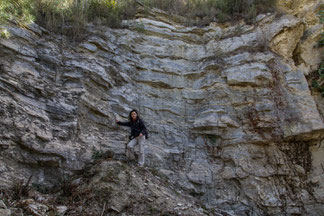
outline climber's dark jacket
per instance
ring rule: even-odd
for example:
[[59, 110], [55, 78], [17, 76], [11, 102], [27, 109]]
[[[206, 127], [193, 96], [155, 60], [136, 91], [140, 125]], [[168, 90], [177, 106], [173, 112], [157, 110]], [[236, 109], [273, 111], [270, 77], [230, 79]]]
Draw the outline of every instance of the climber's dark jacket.
[[132, 127], [131, 128], [131, 134], [129, 138], [132, 139], [136, 137], [141, 133], [144, 135], [145, 135], [146, 140], [148, 137], [148, 133], [143, 121], [141, 119], [137, 119], [134, 123], [134, 121], [122, 122], [117, 122], [117, 124], [124, 126]]

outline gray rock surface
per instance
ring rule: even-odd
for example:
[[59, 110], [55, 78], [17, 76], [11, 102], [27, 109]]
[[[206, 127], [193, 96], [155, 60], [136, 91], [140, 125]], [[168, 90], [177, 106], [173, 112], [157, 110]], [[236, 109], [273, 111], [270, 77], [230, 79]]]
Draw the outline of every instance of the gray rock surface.
[[57, 206], [56, 209], [56, 213], [58, 216], [62, 216], [65, 215], [65, 214], [68, 209], [66, 206]]
[[3, 209], [7, 209], [6, 205], [5, 204], [1, 199], [0, 202], [0, 208]]
[[[129, 111], [134, 108], [138, 109], [148, 127], [150, 135], [146, 148], [146, 164], [163, 172], [182, 189], [188, 191], [203, 202], [210, 209], [217, 207], [234, 212], [239, 215], [285, 215], [294, 214], [317, 215], [316, 212], [324, 212], [323, 184], [319, 184], [320, 190], [315, 185], [324, 178], [319, 169], [323, 150], [319, 143], [323, 135], [324, 124], [308, 86], [302, 67], [294, 65], [293, 52], [307, 28], [300, 18], [290, 15], [275, 16], [267, 15], [254, 25], [241, 25], [225, 27], [211, 25], [204, 28], [189, 28], [164, 21], [172, 18], [160, 12], [155, 17], [153, 12], [149, 17], [124, 22], [128, 29], [118, 30], [88, 27], [93, 35], [82, 44], [69, 44], [63, 36], [49, 36], [45, 30], [34, 25], [31, 29], [9, 28], [12, 36], [9, 40], [0, 39], [0, 185], [10, 185], [13, 178], [28, 178], [31, 174], [35, 183], [53, 184], [61, 178], [83, 168], [91, 159], [95, 151], [112, 151], [116, 159], [123, 159], [129, 129], [116, 126], [115, 119], [126, 119]], [[118, 211], [124, 207], [117, 204], [111, 207]], [[143, 31], [137, 32], [135, 27], [143, 24]], [[304, 60], [306, 54], [301, 51], [300, 55]], [[313, 63], [304, 67], [315, 67]]]
[[11, 210], [9, 209], [0, 209], [0, 216], [11, 216]]

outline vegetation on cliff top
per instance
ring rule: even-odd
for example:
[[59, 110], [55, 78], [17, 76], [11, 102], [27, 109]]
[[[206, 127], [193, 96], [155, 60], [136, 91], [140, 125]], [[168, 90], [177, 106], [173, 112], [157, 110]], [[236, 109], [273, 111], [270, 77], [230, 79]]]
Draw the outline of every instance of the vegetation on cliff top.
[[223, 22], [236, 20], [244, 18], [251, 21], [257, 14], [269, 12], [274, 10], [275, 0], [243, 0], [239, 1], [235, 0], [0, 0], [0, 23], [6, 23], [13, 21], [22, 25], [35, 22], [49, 30], [67, 35], [73, 35], [75, 37], [83, 33], [86, 25], [91, 22], [95, 24], [104, 25], [111, 27], [121, 27], [121, 21], [125, 19], [131, 19], [135, 17], [137, 7], [139, 2], [146, 8], [156, 7], [169, 13], [183, 16], [187, 19], [184, 24], [190, 26], [204, 26], [214, 21], [219, 22]]

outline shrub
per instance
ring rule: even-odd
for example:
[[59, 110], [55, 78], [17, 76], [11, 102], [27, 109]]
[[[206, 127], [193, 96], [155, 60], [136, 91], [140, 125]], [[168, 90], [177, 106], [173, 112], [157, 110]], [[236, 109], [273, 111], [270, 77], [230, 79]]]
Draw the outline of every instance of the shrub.
[[274, 7], [275, 0], [181, 0], [90, 0], [0, 0], [0, 23], [8, 22], [8, 20], [13, 20], [19, 23], [29, 23], [34, 20], [37, 23], [49, 30], [69, 36], [73, 39], [82, 39], [86, 34], [86, 25], [90, 22], [116, 28], [121, 27], [121, 21], [125, 19], [131, 19], [135, 17], [137, 5], [136, 1], [141, 1], [145, 8], [150, 8], [155, 7], [163, 10], [169, 13], [183, 16], [187, 20], [183, 23], [190, 26], [205, 26], [214, 21], [223, 22], [235, 20], [243, 18], [252, 21], [257, 14], [272, 11]]
[[85, 0], [81, 1], [75, 0], [63, 0], [59, 1], [47, 0], [33, 0], [34, 4], [34, 9], [32, 12], [35, 17], [37, 23], [52, 31], [69, 36], [73, 39], [82, 39], [86, 34], [86, 25], [90, 22], [116, 28], [121, 26], [121, 21], [124, 19], [130, 18], [135, 16], [135, 1], [129, 0]]
[[50, 194], [48, 193], [52, 192], [50, 187], [43, 184], [37, 183], [32, 183], [32, 188], [37, 191], [44, 194]]
[[324, 63], [322, 63], [319, 68], [316, 75], [315, 74], [315, 78], [312, 81], [312, 87], [316, 89], [320, 92], [323, 97], [324, 97]]
[[166, 0], [143, 0], [144, 5], [147, 7], [155, 7], [164, 10], [168, 12], [177, 14], [185, 17], [186, 21], [185, 24], [191, 26], [203, 26], [207, 25], [213, 21], [223, 22], [230, 21], [234, 21], [240, 19], [245, 19], [249, 22], [252, 22], [258, 14], [263, 13], [270, 12], [274, 11], [275, 5], [275, 0], [208, 0], [172, 0], [174, 1]]
[[320, 40], [318, 42], [318, 46], [321, 46], [319, 47], [324, 46], [324, 32], [322, 32], [321, 35]]
[[[31, 14], [32, 6], [31, 7], [32, 0], [1, 0], [0, 3], [0, 24], [7, 25], [8, 25], [12, 22], [17, 24], [21, 26], [26, 25], [32, 22], [33, 22], [34, 18]], [[6, 28], [0, 28], [0, 38], [7, 39], [10, 37], [10, 33], [8, 32]]]
[[320, 23], [324, 23], [324, 5], [320, 5], [320, 10], [318, 14], [320, 21]]
[[32, 176], [32, 174], [24, 185], [24, 181], [22, 179], [18, 180], [15, 180], [12, 187], [13, 194], [13, 198], [16, 199], [21, 199], [19, 198], [28, 196], [27, 197], [29, 196], [29, 192], [31, 188], [30, 189], [29, 183], [31, 182]]
[[71, 6], [68, 0], [57, 1], [43, 0], [34, 0], [34, 9], [32, 12], [36, 19], [36, 22], [41, 25], [48, 29], [48, 30], [57, 31], [57, 28], [60, 27], [63, 29], [69, 13], [69, 10]]
[[174, 12], [178, 13], [182, 11], [183, 10], [185, 6], [185, 2], [180, 0], [142, 0], [141, 2], [145, 5], [143, 6], [150, 8], [154, 7], [168, 12]]
[[93, 0], [89, 2], [88, 12], [87, 16], [90, 21], [98, 21], [111, 27], [117, 27], [119, 26], [121, 22], [121, 17], [119, 16], [120, 10], [119, 6], [118, 8], [117, 6], [117, 2], [114, 0]]
[[[324, 53], [322, 53], [322, 60], [318, 70], [317, 71], [313, 76], [312, 81], [312, 87], [320, 92], [323, 97], [324, 97]], [[321, 5], [319, 13], [318, 13], [320, 20], [321, 23], [324, 24], [324, 5]], [[322, 31], [321, 36], [318, 42], [318, 46], [321, 47], [324, 45], [324, 31], [323, 33]]]
[[[320, 9], [321, 7], [321, 9], [318, 14], [319, 15], [320, 23], [324, 24], [324, 5], [321, 5]], [[318, 43], [319, 46], [323, 46], [324, 44], [324, 32], [322, 32], [321, 35], [320, 39]]]
[[93, 160], [98, 160], [104, 157], [104, 152], [101, 150], [96, 150], [93, 146], [92, 152], [92, 156], [91, 156]]
[[26, 24], [31, 23], [34, 19], [31, 13], [33, 0], [1, 0], [0, 3], [0, 23], [3, 24], [7, 24], [9, 20], [10, 21], [14, 21], [19, 24], [22, 25]]

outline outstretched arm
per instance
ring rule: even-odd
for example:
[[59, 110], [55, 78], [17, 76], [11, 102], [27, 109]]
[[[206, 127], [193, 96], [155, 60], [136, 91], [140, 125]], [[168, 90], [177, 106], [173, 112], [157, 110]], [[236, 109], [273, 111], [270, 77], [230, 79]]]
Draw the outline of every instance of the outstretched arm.
[[119, 125], [125, 126], [129, 126], [130, 128], [130, 122], [123, 122], [116, 120], [116, 123]]

